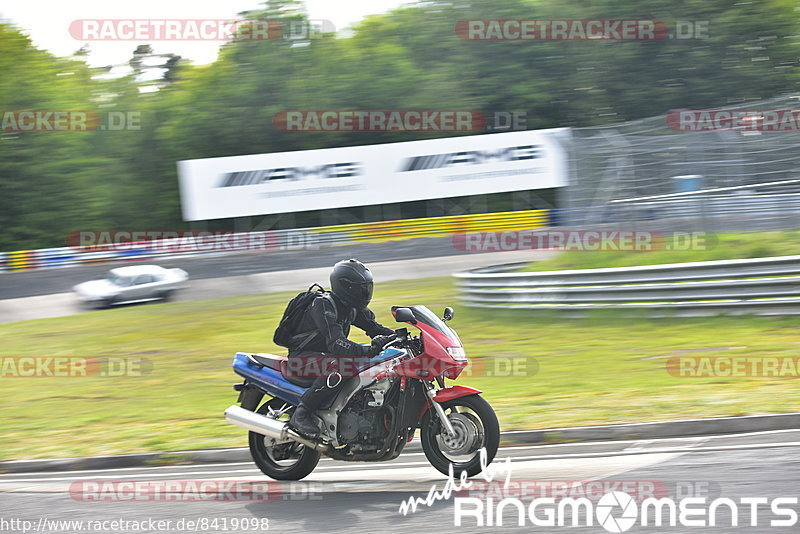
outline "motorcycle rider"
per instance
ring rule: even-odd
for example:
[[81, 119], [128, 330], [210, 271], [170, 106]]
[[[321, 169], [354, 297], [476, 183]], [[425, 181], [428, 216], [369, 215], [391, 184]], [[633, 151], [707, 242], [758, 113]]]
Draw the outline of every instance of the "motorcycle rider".
[[[371, 357], [381, 352], [383, 346], [393, 338], [394, 331], [377, 322], [374, 314], [367, 306], [371, 300], [373, 292], [373, 276], [369, 269], [357, 259], [341, 260], [333, 266], [330, 276], [331, 292], [315, 297], [299, 324], [299, 335], [295, 336], [297, 342], [289, 346], [289, 367], [296, 369], [302, 367], [309, 356], [335, 358], [339, 368], [356, 358]], [[289, 423], [290, 427], [301, 433], [312, 437], [320, 434], [314, 413], [319, 408], [337, 395], [344, 382], [340, 374], [331, 385], [331, 374], [318, 373], [313, 382], [304, 394]], [[351, 325], [361, 328], [373, 340], [369, 346], [361, 345], [347, 339]]]

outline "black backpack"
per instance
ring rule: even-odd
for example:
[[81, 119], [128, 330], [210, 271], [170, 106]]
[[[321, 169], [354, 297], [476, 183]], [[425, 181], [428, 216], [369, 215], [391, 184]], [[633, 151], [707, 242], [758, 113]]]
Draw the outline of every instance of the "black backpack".
[[[314, 284], [307, 290], [300, 293], [289, 301], [278, 326], [275, 331], [273, 338], [275, 344], [288, 348], [296, 348], [296, 350], [300, 350], [316, 335], [316, 331], [306, 332], [305, 333], [299, 332], [300, 325], [306, 311], [311, 304], [318, 296], [328, 296], [323, 287], [318, 284]], [[300, 335], [305, 335], [305, 339], [300, 339]]]

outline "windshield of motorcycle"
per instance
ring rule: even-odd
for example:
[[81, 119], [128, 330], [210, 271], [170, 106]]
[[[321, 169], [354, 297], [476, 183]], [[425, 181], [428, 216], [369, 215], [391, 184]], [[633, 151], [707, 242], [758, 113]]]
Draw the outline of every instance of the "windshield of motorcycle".
[[443, 334], [450, 338], [459, 346], [461, 345], [459, 338], [453, 330], [439, 317], [425, 306], [411, 306], [410, 309], [412, 310], [417, 321], [432, 327]]

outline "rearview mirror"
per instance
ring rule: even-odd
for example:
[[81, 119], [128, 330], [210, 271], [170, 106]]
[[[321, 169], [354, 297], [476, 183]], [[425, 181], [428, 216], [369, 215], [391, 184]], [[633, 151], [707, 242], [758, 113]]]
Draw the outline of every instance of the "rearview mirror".
[[442, 319], [446, 322], [450, 320], [454, 317], [454, 309], [451, 307], [446, 307], [444, 311]]
[[417, 324], [413, 311], [409, 308], [402, 307], [395, 310], [395, 318], [397, 322], [408, 322], [412, 324]]

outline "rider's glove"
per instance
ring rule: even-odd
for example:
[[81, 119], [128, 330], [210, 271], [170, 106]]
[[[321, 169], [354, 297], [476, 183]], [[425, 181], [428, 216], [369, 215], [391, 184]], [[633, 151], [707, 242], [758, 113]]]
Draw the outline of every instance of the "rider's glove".
[[375, 354], [380, 353], [383, 349], [384, 345], [397, 338], [393, 333], [392, 335], [379, 335], [374, 337], [371, 342], [371, 351]]

